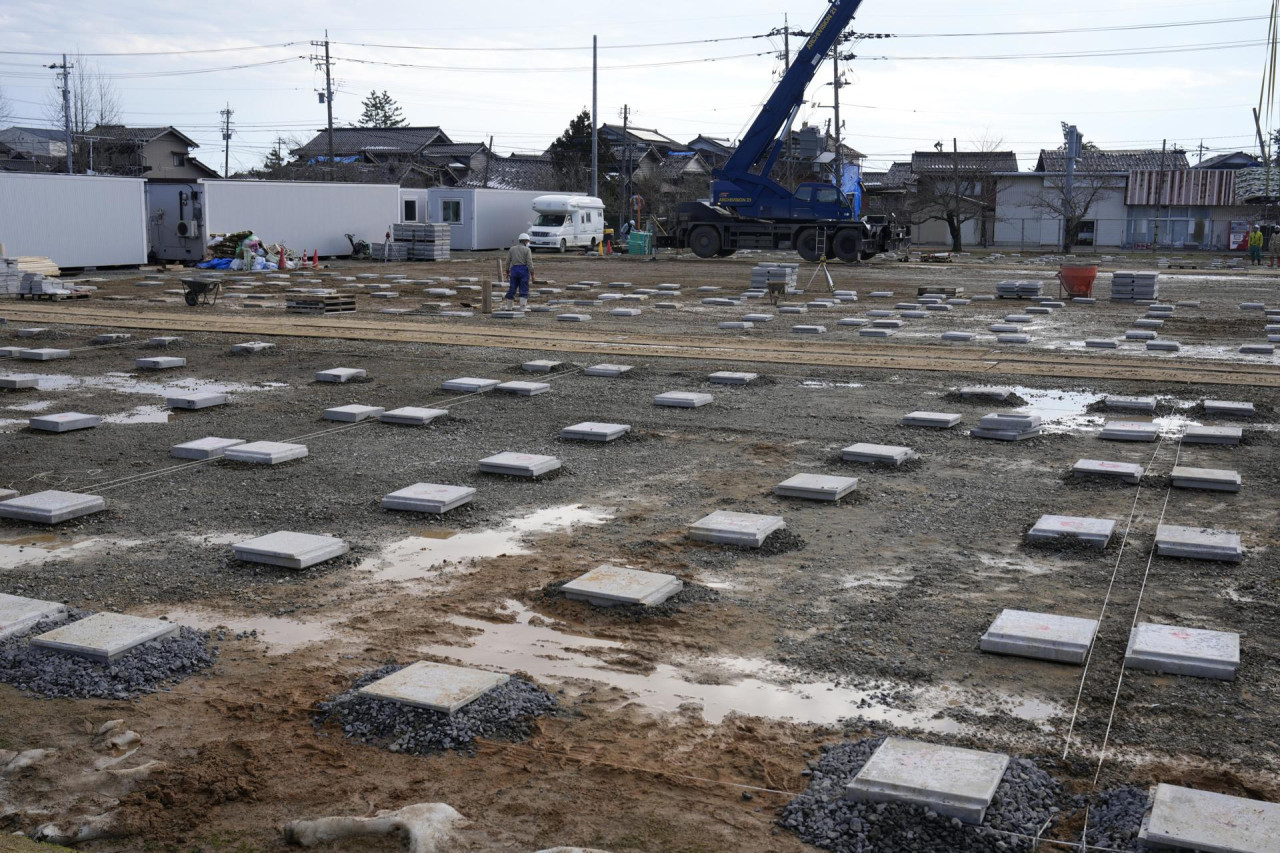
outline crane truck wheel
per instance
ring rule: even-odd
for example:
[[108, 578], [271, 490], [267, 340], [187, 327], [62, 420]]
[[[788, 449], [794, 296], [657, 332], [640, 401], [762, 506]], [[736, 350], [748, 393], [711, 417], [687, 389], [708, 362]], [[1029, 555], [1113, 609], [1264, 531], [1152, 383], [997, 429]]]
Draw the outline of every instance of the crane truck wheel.
[[805, 262], [816, 262], [820, 259], [817, 244], [817, 230], [812, 228], [807, 228], [800, 232], [795, 240], [795, 249]]
[[862, 235], [856, 228], [846, 228], [838, 231], [833, 239], [833, 250], [836, 257], [845, 262], [857, 262], [861, 260], [862, 252]]
[[701, 258], [711, 258], [716, 256], [722, 249], [721, 237], [717, 229], [709, 226], [700, 226], [693, 229], [688, 238], [688, 245], [695, 255]]
[[716, 254], [717, 257], [728, 257], [733, 255], [737, 250], [733, 248], [723, 248], [718, 252]]

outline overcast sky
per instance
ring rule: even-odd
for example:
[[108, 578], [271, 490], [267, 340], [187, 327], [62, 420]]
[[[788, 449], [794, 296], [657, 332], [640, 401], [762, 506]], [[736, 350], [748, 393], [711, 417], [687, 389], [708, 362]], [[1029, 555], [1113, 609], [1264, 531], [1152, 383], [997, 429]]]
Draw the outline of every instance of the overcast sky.
[[[173, 125], [200, 142], [199, 158], [221, 170], [222, 148], [218, 111], [229, 103], [233, 113], [232, 170], [259, 164], [278, 137], [305, 141], [324, 125], [323, 76], [306, 57], [328, 27], [336, 81], [335, 124], [355, 123], [369, 89], [388, 90], [412, 124], [441, 126], [454, 141], [493, 141], [498, 151], [540, 152], [591, 99], [591, 36], [600, 36], [600, 120], [617, 122], [623, 104], [630, 104], [634, 123], [688, 142], [700, 133], [737, 139], [781, 72], [782, 37], [754, 38], [784, 25], [809, 30], [826, 9], [826, 0], [711, 0], [697, 4], [667, 0], [605, 5], [564, 0], [449, 2], [443, 0], [213, 4], [62, 0], [36, 16], [29, 1], [0, 0], [0, 83], [15, 124], [47, 125], [53, 72], [43, 68], [62, 53], [189, 51], [298, 42], [286, 47], [156, 56], [95, 56], [87, 59], [117, 90], [128, 125]], [[1164, 138], [1189, 150], [1193, 164], [1201, 141], [1210, 153], [1256, 148], [1250, 108], [1258, 103], [1270, 4], [1264, 0], [1221, 2], [1082, 0], [1075, 4], [1029, 0], [865, 0], [852, 29], [899, 36], [855, 44], [857, 59], [842, 63], [849, 86], [841, 90], [845, 138], [877, 168], [956, 137], [962, 150], [982, 140], [999, 140], [1030, 169], [1039, 150], [1062, 144], [1060, 121], [1076, 122], [1087, 138], [1105, 148], [1159, 147]], [[831, 118], [831, 66], [819, 71], [800, 116], [814, 124]], [[1241, 18], [1251, 20], [1105, 32], [998, 35], [992, 33], [1151, 25]], [[1188, 48], [1179, 52], [1051, 58], [1043, 54]], [[274, 61], [271, 65], [183, 74]], [[697, 40], [701, 43], [634, 47]]]

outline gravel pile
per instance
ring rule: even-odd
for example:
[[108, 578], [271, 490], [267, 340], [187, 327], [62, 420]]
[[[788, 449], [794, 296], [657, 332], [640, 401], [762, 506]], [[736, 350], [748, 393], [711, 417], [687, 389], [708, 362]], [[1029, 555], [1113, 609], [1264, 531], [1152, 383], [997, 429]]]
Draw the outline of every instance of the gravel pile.
[[980, 827], [974, 827], [919, 806], [900, 804], [846, 802], [843, 797], [845, 787], [882, 743], [882, 737], [824, 747], [824, 754], [811, 771], [811, 779], [807, 789], [783, 808], [779, 823], [807, 843], [840, 853], [992, 853], [1032, 849], [1028, 840], [1004, 834], [1012, 832], [1035, 836], [1054, 818], [1064, 797], [1060, 784], [1028, 760], [1013, 758]]
[[1148, 790], [1130, 786], [1126, 786], [1101, 792], [1090, 809], [1086, 834], [1086, 844], [1122, 851], [1142, 851], [1147, 848], [1138, 840], [1138, 834], [1149, 805], [1150, 795]]
[[512, 741], [526, 740], [532, 732], [531, 719], [554, 713], [558, 707], [555, 698], [533, 683], [517, 677], [490, 691], [451, 715], [358, 695], [357, 690], [404, 667], [390, 664], [363, 676], [347, 691], [330, 702], [321, 703], [313, 721], [318, 728], [334, 720], [341, 726], [345, 737], [384, 747], [393, 752], [424, 754], [448, 750], [471, 752], [476, 738]]
[[[185, 627], [175, 637], [147, 643], [127, 653], [110, 664], [99, 663], [82, 657], [30, 647], [29, 638], [57, 627], [67, 621], [48, 621], [39, 624], [32, 631], [0, 641], [0, 680], [21, 690], [46, 698], [100, 699], [125, 700], [175, 684], [192, 674], [212, 666], [218, 654], [218, 648], [210, 644], [210, 634]], [[69, 622], [91, 615], [79, 611]]]

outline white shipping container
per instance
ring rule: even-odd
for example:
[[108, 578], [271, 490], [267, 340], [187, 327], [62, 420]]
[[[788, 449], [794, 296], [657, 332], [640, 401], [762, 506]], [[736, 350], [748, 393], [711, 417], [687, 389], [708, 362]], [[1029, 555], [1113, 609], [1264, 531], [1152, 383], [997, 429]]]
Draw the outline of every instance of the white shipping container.
[[18, 173], [0, 173], [0, 239], [8, 256], [44, 256], [64, 268], [121, 266], [145, 264], [147, 257], [145, 181], [141, 179], [77, 175], [45, 175]]
[[[528, 231], [536, 217], [532, 204], [534, 199], [546, 195], [548, 191], [531, 191], [485, 188], [461, 188], [438, 187], [425, 190], [401, 190], [402, 216], [412, 211], [419, 217], [418, 221], [445, 222], [451, 224], [451, 249], [458, 251], [502, 249], [512, 245], [520, 233]], [[422, 217], [422, 195], [425, 191], [426, 218]]]
[[201, 180], [204, 193], [204, 236], [251, 230], [267, 244], [282, 242], [293, 251], [318, 251], [322, 256], [347, 255], [352, 250], [345, 234], [380, 244], [392, 223], [400, 221], [399, 186], [391, 184], [363, 184], [312, 182]]

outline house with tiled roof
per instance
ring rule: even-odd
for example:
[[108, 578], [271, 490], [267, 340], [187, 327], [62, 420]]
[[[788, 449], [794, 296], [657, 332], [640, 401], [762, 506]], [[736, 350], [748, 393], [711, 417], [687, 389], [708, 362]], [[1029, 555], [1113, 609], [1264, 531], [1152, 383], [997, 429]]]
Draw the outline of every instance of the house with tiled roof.
[[138, 177], [154, 180], [187, 181], [219, 177], [219, 173], [192, 156], [191, 150], [200, 146], [194, 140], [173, 127], [129, 127], [122, 125], [102, 124], [76, 136], [77, 152], [77, 168], [84, 168], [99, 174]]

